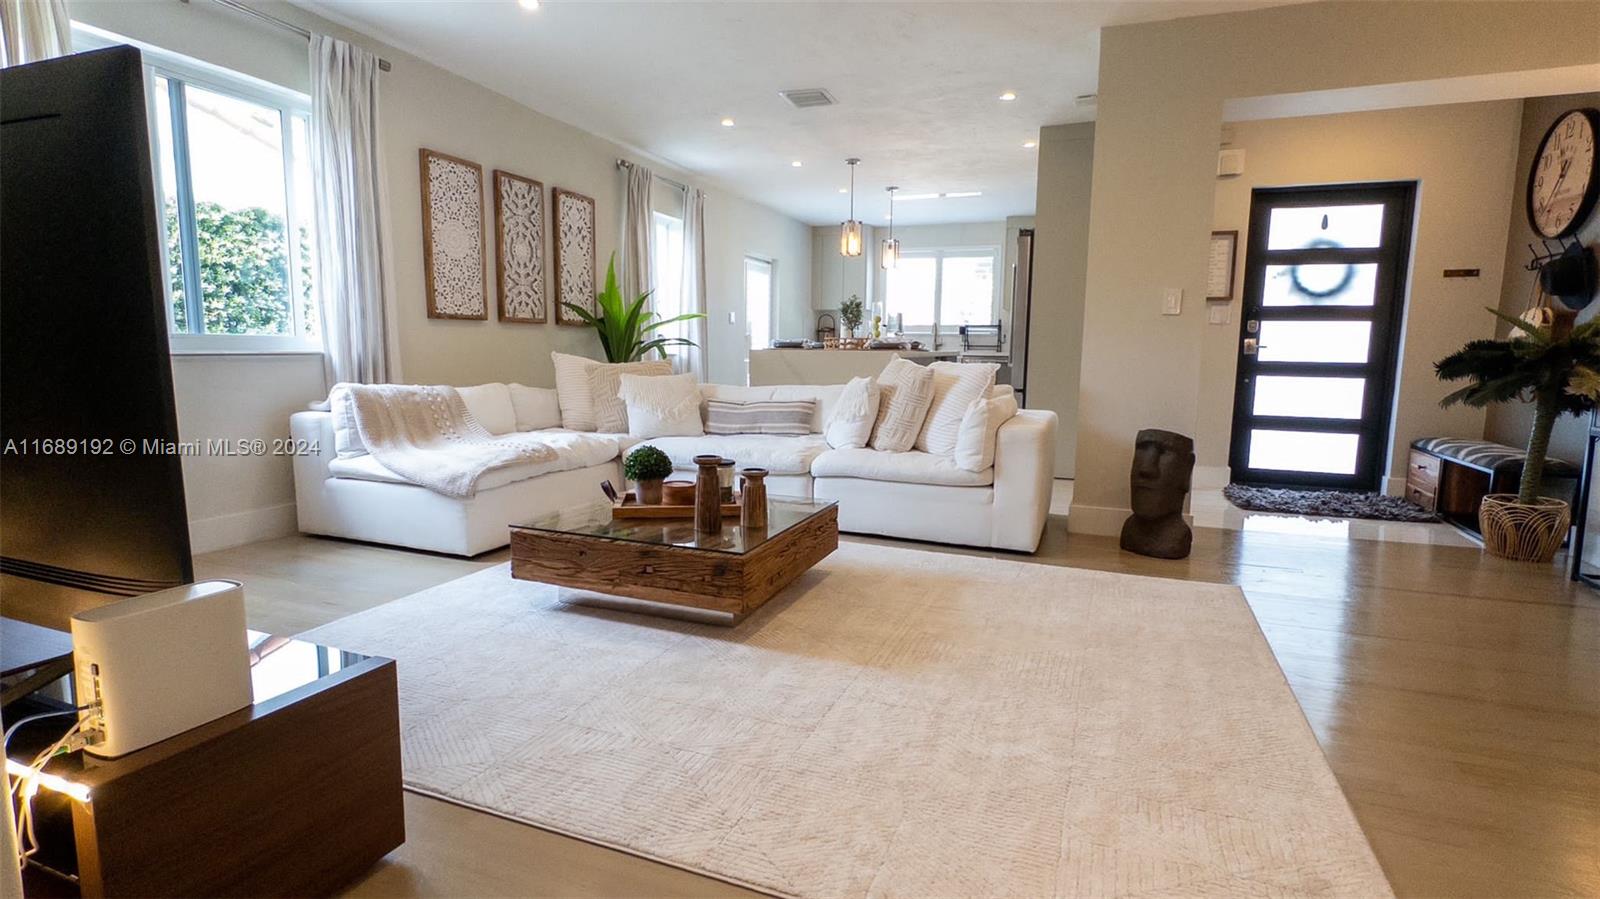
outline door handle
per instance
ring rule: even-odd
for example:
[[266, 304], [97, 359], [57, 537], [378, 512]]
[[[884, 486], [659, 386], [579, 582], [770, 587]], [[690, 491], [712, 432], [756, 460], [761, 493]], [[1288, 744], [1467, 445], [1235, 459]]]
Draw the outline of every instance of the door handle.
[[1256, 355], [1259, 348], [1257, 339], [1253, 338], [1245, 338], [1243, 341], [1242, 354], [1250, 356]]

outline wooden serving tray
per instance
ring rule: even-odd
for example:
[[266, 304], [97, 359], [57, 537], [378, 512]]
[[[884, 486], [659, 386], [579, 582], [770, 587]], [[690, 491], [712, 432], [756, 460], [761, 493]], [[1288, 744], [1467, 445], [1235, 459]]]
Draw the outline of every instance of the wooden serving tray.
[[[635, 492], [629, 491], [621, 504], [613, 504], [612, 509], [613, 518], [630, 519], [660, 519], [693, 518], [695, 513], [695, 504], [669, 504], [665, 503], [650, 505], [638, 503]], [[741, 505], [737, 501], [733, 503], [725, 503], [721, 505], [722, 515], [737, 519], [741, 513]]]

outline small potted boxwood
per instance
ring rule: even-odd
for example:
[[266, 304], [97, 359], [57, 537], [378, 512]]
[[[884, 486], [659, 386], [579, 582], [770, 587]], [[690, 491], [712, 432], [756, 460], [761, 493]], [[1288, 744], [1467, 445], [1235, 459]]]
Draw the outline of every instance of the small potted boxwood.
[[656, 505], [661, 503], [663, 480], [673, 473], [673, 465], [666, 453], [651, 445], [643, 445], [633, 450], [626, 458], [624, 464], [624, 476], [637, 483], [637, 499], [642, 504]]

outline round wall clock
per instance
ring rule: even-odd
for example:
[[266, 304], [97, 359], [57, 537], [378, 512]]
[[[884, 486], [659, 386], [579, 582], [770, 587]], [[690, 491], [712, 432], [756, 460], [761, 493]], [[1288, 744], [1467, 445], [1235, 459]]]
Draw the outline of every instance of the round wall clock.
[[1543, 137], [1529, 175], [1527, 194], [1527, 210], [1530, 223], [1539, 236], [1553, 239], [1567, 236], [1579, 228], [1594, 208], [1600, 188], [1600, 179], [1597, 175], [1596, 135], [1600, 128], [1600, 113], [1592, 109], [1575, 109], [1561, 115]]

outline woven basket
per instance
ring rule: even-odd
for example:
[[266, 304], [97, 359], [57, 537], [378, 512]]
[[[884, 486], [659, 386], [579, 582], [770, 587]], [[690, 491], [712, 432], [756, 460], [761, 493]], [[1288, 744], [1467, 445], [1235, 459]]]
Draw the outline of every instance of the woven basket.
[[1567, 536], [1570, 523], [1570, 507], [1565, 501], [1542, 496], [1533, 504], [1518, 504], [1515, 494], [1489, 494], [1484, 497], [1479, 512], [1480, 529], [1485, 541], [1485, 549], [1492, 555], [1510, 560], [1549, 563]]

